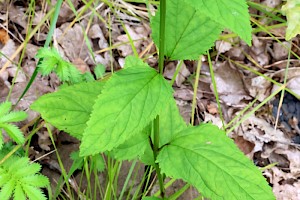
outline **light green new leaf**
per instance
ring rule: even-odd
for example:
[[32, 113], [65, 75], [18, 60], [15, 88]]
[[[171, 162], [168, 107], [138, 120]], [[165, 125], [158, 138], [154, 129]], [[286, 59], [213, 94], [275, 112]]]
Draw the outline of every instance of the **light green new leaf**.
[[87, 123], [87, 127], [84, 132], [82, 142], [80, 148], [80, 156], [93, 155], [100, 152], [109, 151], [123, 143], [127, 139], [144, 129], [156, 116], [172, 97], [172, 89], [166, 80], [152, 68], [141, 66], [139, 67], [130, 67], [119, 71], [113, 74], [111, 78], [107, 82], [102, 92], [97, 99], [92, 112], [90, 120]]
[[47, 200], [47, 199], [41, 190], [37, 188], [30, 185], [23, 185], [23, 187], [22, 187], [26, 194], [29, 198], [31, 200]]
[[28, 117], [27, 116], [26, 112], [22, 111], [19, 111], [15, 112], [11, 112], [3, 116], [0, 116], [0, 123], [5, 123], [16, 122], [24, 120]]
[[183, 0], [187, 3], [199, 11], [201, 14], [206, 16], [218, 23], [224, 27], [229, 29], [237, 34], [249, 45], [251, 45], [251, 33], [250, 16], [248, 11], [248, 7], [245, 0], [229, 0], [231, 1], [225, 0]]
[[14, 193], [14, 199], [22, 200], [26, 200], [26, 196], [23, 190], [22, 189], [21, 185], [20, 183], [16, 185]]
[[[197, 11], [191, 6], [182, 0], [171, 0], [167, 2], [166, 20], [165, 43], [165, 55], [169, 57], [172, 60], [195, 60], [212, 46], [213, 46], [214, 42], [218, 37], [221, 31], [220, 25], [206, 16]], [[157, 46], [159, 46], [159, 21], [160, 15], [158, 10], [155, 17], [151, 21], [152, 31], [152, 35], [153, 39]]]
[[12, 105], [11, 102], [4, 102], [0, 104], [0, 117], [2, 117], [10, 111]]
[[195, 186], [204, 196], [214, 200], [221, 200], [225, 199], [236, 200], [252, 200], [261, 199], [268, 200], [275, 199], [271, 189], [259, 170], [250, 161], [235, 145], [232, 140], [227, 137], [224, 132], [219, 129], [215, 126], [210, 124], [207, 124], [196, 127], [191, 127], [181, 131], [177, 138], [173, 140], [170, 144], [164, 147], [159, 154], [157, 161], [160, 165], [162, 172], [169, 176], [176, 178], [180, 178]]
[[[1, 171], [0, 180], [0, 200], [10, 199], [11, 195], [15, 197], [15, 199], [21, 200], [26, 198], [26, 196], [31, 200], [46, 200], [45, 196], [40, 189], [40, 187], [44, 187], [49, 186], [48, 178], [42, 175], [38, 174], [38, 172], [42, 167], [37, 163], [30, 164], [28, 157], [22, 157], [12, 156], [7, 159], [0, 166], [0, 173]], [[0, 153], [0, 160], [7, 154]]]
[[282, 7], [283, 15], [284, 13], [287, 17], [287, 27], [285, 39], [288, 40], [292, 39], [294, 37], [298, 34], [300, 33], [300, 0], [287, 0], [287, 3], [283, 6]]
[[79, 139], [81, 139], [92, 109], [95, 100], [100, 93], [105, 83], [96, 81], [94, 82], [82, 83], [67, 87], [65, 87], [54, 93], [48, 94], [41, 97], [31, 105], [31, 109], [35, 110], [41, 113], [42, 117], [47, 121], [59, 129], [62, 130]]

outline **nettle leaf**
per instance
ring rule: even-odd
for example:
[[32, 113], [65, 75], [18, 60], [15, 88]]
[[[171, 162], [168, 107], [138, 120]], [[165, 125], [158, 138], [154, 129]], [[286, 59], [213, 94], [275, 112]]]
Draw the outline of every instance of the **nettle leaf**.
[[[181, 130], [185, 129], [187, 126], [180, 114], [178, 108], [174, 99], [173, 99], [169, 101], [169, 102], [161, 112], [159, 115], [160, 122], [159, 125], [159, 135], [160, 147], [168, 143], [173, 139], [179, 134]], [[149, 143], [147, 140], [148, 144], [144, 146], [145, 150], [143, 155], [139, 159], [145, 164], [154, 166], [154, 160], [153, 151]]]
[[80, 156], [93, 155], [100, 152], [109, 151], [123, 143], [127, 139], [143, 130], [143, 128], [151, 122], [172, 97], [172, 89], [166, 80], [152, 68], [143, 66], [137, 66], [135, 67], [129, 67], [114, 73], [110, 79], [107, 82], [102, 92], [98, 97], [94, 106], [90, 119], [87, 123], [87, 127], [84, 132], [82, 142], [80, 148]]
[[160, 147], [168, 143], [174, 138], [175, 138], [179, 132], [187, 127], [187, 126], [185, 122], [181, 116], [179, 112], [179, 110], [174, 99], [173, 98], [161, 113], [160, 116], [160, 141]]
[[[38, 174], [41, 168], [40, 164], [34, 163], [30, 165], [28, 157], [22, 157], [12, 156], [5, 160], [4, 162], [0, 167], [0, 199], [3, 200], [8, 200], [12, 196], [19, 200], [26, 199], [27, 196], [29, 200], [30, 199], [35, 199], [42, 200], [46, 198], [42, 191], [41, 191], [40, 187], [45, 187], [49, 185], [49, 181], [48, 178], [42, 175]], [[1, 153], [0, 158], [1, 159], [6, 155]]]
[[42, 116], [45, 120], [53, 125], [59, 129], [62, 130], [79, 139], [81, 139], [88, 120], [90, 116], [94, 102], [97, 97], [100, 93], [105, 83], [106, 82], [101, 82], [93, 81], [95, 82], [82, 83], [71, 86], [65, 87], [56, 92], [49, 94], [47, 94], [41, 97], [31, 105], [31, 109], [40, 112]]
[[275, 199], [271, 189], [258, 169], [236, 146], [231, 139], [226, 136], [224, 132], [219, 129], [215, 126], [210, 124], [206, 124], [196, 127], [190, 127], [181, 131], [173, 141], [162, 149], [158, 156], [157, 161], [160, 165], [162, 172], [169, 176], [176, 178], [180, 178], [195, 186], [204, 196], [215, 200], [228, 199], [232, 200], [251, 199], [265, 199], [263, 200]]
[[298, 34], [300, 33], [300, 0], [287, 0], [287, 3], [283, 6], [282, 7], [283, 14], [285, 14], [287, 18], [287, 27], [285, 39], [288, 40], [292, 39], [294, 37]]
[[111, 151], [111, 154], [115, 159], [120, 160], [131, 160], [139, 157], [143, 155], [149, 142], [149, 136], [151, 131], [147, 126], [145, 130], [144, 130], [140, 133], [136, 134], [129, 138], [122, 144], [120, 145], [116, 148]]
[[224, 27], [229, 29], [237, 34], [249, 45], [251, 45], [251, 32], [250, 17], [246, 0], [229, 0], [231, 1], [225, 0], [183, 0], [187, 3], [194, 8], [198, 10], [201, 14], [206, 16], [218, 23]]
[[[181, 0], [172, 0], [167, 2], [166, 20], [165, 43], [165, 55], [169, 57], [172, 60], [184, 59], [189, 60], [196, 60], [202, 54], [210, 48], [218, 37], [221, 31], [220, 25], [206, 16], [197, 11], [191, 6], [185, 2]], [[155, 17], [151, 21], [152, 31], [152, 35], [153, 39], [157, 46], [159, 46], [159, 29], [160, 13], [158, 10]]]

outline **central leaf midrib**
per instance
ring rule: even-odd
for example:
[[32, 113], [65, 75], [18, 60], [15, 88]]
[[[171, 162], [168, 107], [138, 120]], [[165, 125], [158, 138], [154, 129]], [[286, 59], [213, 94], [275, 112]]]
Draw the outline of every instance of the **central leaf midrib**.
[[[175, 44], [175, 45], [170, 55], [171, 58], [173, 54], [177, 47], [180, 42], [179, 42], [183, 36], [187, 29], [187, 28], [191, 22], [193, 20], [189, 20], [184, 29], [184, 30], [180, 35], [177, 41], [177, 38]], [[194, 11], [194, 12], [189, 19], [193, 19], [196, 13], [196, 11]]]
[[[213, 161], [210, 159], [209, 159], [205, 156], [196, 152], [191, 149], [186, 148], [182, 146], [172, 144], [172, 146], [177, 146], [174, 148], [180, 148], [191, 152], [197, 156], [203, 157], [204, 158], [209, 162], [211, 162], [217, 169], [218, 167], [220, 171], [221, 170], [234, 180], [236, 182], [236, 186], [237, 184], [245, 193], [246, 194], [252, 198], [254, 200], [256, 199], [252, 197], [244, 188], [240, 186], [237, 180], [238, 179], [246, 180], [242, 177], [238, 176], [233, 176], [230, 174], [225, 170]], [[210, 150], [211, 151], [210, 149], [206, 149], [206, 150]], [[184, 150], [183, 152], [185, 152]], [[222, 153], [221, 155], [223, 155]]]

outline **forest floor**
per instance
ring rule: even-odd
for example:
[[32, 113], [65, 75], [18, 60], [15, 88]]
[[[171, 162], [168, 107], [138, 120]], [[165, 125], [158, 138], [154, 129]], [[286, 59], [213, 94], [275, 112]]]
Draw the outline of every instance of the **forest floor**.
[[[237, 145], [257, 166], [262, 168], [264, 175], [272, 187], [277, 199], [282, 200], [300, 200], [300, 174], [300, 101], [293, 95], [300, 95], [300, 71], [299, 50], [300, 37], [295, 37], [291, 43], [284, 40], [286, 25], [285, 17], [281, 15], [280, 9], [283, 3], [281, 0], [252, 0], [262, 6], [255, 7], [251, 3], [249, 8], [252, 17], [253, 31], [252, 46], [247, 45], [228, 31], [224, 31], [209, 53], [213, 61], [213, 69], [222, 111], [222, 116], [220, 115], [213, 87], [207, 56], [203, 56], [199, 84], [197, 90], [197, 104], [195, 110], [195, 125], [204, 122], [211, 122], [222, 128], [223, 119], [227, 133], [234, 140]], [[134, 54], [128, 38], [129, 34], [140, 57], [152, 67], [157, 67], [158, 60], [157, 51], [151, 37], [151, 31], [149, 23], [149, 16], [154, 14], [158, 3], [154, 1], [147, 6], [143, 3], [131, 3], [124, 1], [111, 1], [110, 7], [101, 1], [96, 1], [90, 5], [83, 1], [71, 0], [72, 6], [65, 1], [62, 5], [52, 41], [63, 57], [73, 63], [82, 72], [94, 72], [96, 65], [103, 64], [106, 73], [123, 68], [125, 57]], [[37, 65], [36, 52], [44, 45], [49, 29], [49, 19], [46, 15], [52, 8], [45, 0], [31, 1], [15, 0], [13, 1], [0, 1], [0, 103], [8, 100], [15, 104], [25, 89]], [[79, 142], [67, 134], [53, 128], [57, 150], [53, 146], [46, 128], [43, 128], [33, 136], [29, 145], [29, 157], [41, 163], [43, 167], [42, 173], [48, 176], [54, 189], [61, 174], [61, 170], [54, 149], [58, 152], [67, 170], [71, 167], [70, 153], [79, 148]], [[167, 63], [164, 72], [164, 77], [170, 80], [178, 67], [181, 67], [173, 85], [174, 95], [181, 114], [187, 123], [191, 122], [192, 107], [197, 61], [173, 61]], [[39, 120], [39, 114], [31, 110], [29, 106], [42, 95], [58, 90], [61, 83], [56, 75], [44, 76], [38, 74], [28, 91], [14, 109], [26, 111], [28, 115], [27, 120], [17, 124], [21, 128], [27, 127]], [[193, 189], [180, 199], [189, 199], [196, 198], [197, 193]], [[288, 91], [283, 94], [277, 90], [285, 80]], [[170, 192], [177, 190], [185, 185], [181, 183], [171, 186]], [[127, 170], [120, 175], [121, 183], [125, 181]], [[74, 177], [74, 185], [78, 185], [79, 178]], [[282, 102], [279, 101], [282, 94], [284, 98]], [[126, 161], [127, 169], [131, 166]]]

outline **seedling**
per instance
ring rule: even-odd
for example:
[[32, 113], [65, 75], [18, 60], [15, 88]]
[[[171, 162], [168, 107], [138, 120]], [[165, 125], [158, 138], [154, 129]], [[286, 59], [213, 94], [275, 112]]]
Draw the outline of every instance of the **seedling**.
[[12, 195], [16, 199], [21, 200], [25, 200], [27, 196], [30, 199], [38, 199], [42, 200], [46, 199], [39, 187], [45, 187], [49, 185], [48, 178], [44, 176], [36, 173], [40, 172], [41, 166], [36, 163], [30, 164], [28, 157], [21, 157], [13, 155], [8, 158], [9, 153], [3, 147], [2, 130], [4, 130], [16, 143], [20, 144], [24, 144], [25, 140], [23, 133], [19, 130], [17, 126], [10, 123], [25, 120], [27, 116], [26, 112], [20, 111], [14, 112], [10, 112], [12, 106], [10, 102], [5, 102], [0, 105], [0, 189], [0, 200], [8, 200]]

